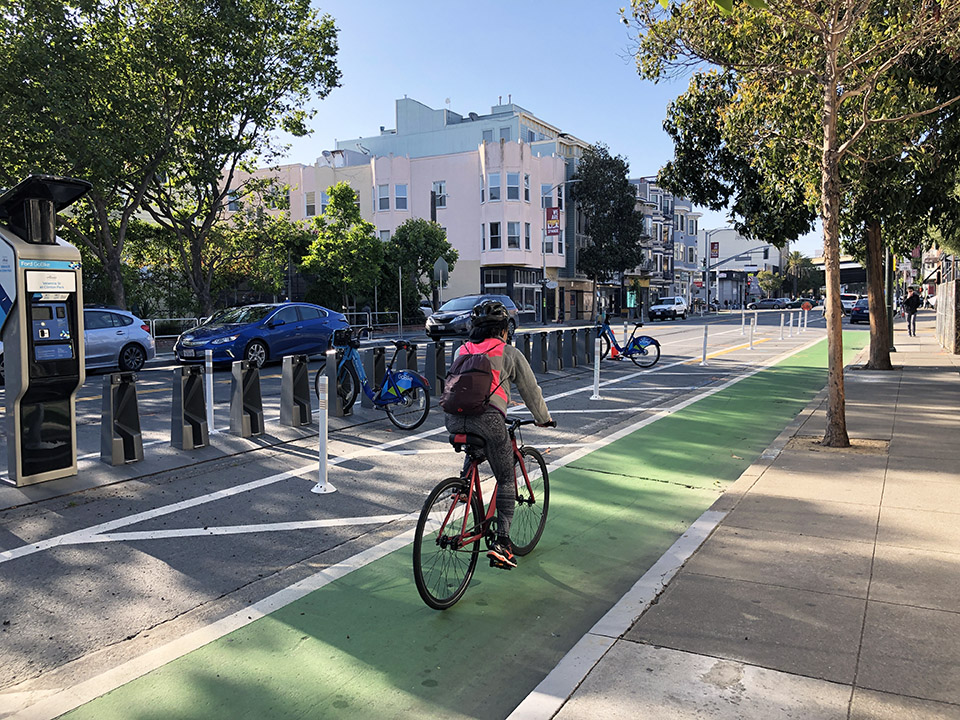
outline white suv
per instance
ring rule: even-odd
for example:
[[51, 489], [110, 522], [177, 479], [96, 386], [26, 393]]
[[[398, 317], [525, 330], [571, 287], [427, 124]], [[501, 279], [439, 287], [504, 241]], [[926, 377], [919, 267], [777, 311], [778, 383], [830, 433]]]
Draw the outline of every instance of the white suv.
[[844, 314], [849, 315], [852, 309], [860, 297], [858, 294], [846, 293], [842, 293], [840, 294], [842, 309]]
[[675, 319], [678, 317], [685, 319], [688, 311], [688, 307], [685, 300], [680, 296], [661, 298], [658, 302], [649, 309], [649, 316], [651, 320], [657, 319], [664, 320], [668, 318]]

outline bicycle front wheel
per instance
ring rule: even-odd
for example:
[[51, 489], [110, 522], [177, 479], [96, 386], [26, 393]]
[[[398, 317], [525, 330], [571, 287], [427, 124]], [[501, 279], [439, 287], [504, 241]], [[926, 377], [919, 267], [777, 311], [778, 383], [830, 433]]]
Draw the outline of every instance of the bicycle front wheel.
[[397, 427], [404, 430], [411, 430], [420, 426], [425, 420], [429, 412], [430, 400], [428, 389], [416, 386], [407, 389], [400, 392], [401, 401], [397, 403], [392, 403], [385, 406], [386, 413], [393, 424]]
[[525, 481], [520, 465], [520, 460], [515, 458], [515, 487], [517, 503], [510, 529], [510, 537], [516, 556], [524, 556], [531, 552], [539, 541], [545, 526], [549, 504], [549, 479], [546, 464], [540, 452], [531, 447], [523, 447], [519, 449], [528, 476]]
[[342, 399], [342, 403], [344, 411], [349, 411], [355, 403], [359, 393], [360, 385], [359, 377], [353, 363], [348, 361], [340, 369], [338, 376], [338, 391]]
[[635, 365], [642, 368], [646, 368], [654, 366], [658, 361], [660, 357], [660, 347], [650, 336], [640, 336], [632, 339], [629, 356]]
[[[484, 515], [482, 505], [475, 496], [468, 504], [469, 486], [463, 478], [449, 478], [439, 483], [427, 497], [417, 523], [413, 545], [413, 568], [416, 587], [423, 601], [432, 608], [442, 610], [450, 607], [462, 597], [474, 573], [479, 555]], [[463, 539], [473, 537], [472, 541], [465, 543]]]
[[611, 344], [609, 339], [606, 334], [600, 335], [601, 343], [601, 359], [606, 359], [610, 351]]

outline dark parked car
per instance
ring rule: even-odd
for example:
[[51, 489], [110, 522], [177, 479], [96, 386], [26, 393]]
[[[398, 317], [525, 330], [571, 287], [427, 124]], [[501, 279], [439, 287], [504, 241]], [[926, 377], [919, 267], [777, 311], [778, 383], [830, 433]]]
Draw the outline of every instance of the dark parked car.
[[258, 367], [269, 361], [295, 354], [317, 354], [328, 350], [334, 330], [349, 327], [344, 315], [320, 306], [303, 303], [282, 303], [250, 305], [217, 312], [203, 324], [182, 334], [175, 344], [174, 350], [180, 362], [202, 362], [208, 349], [213, 351], [213, 361], [219, 363], [245, 359]]
[[857, 300], [851, 309], [849, 317], [849, 322], [853, 324], [861, 322], [869, 323], [869, 313], [868, 298], [862, 298]]
[[784, 309], [786, 306], [786, 302], [781, 298], [762, 298], [747, 305], [747, 309], [755, 310], [764, 309]]
[[484, 300], [496, 300], [502, 302], [507, 309], [510, 316], [509, 325], [509, 333], [511, 337], [519, 324], [519, 311], [512, 299], [504, 295], [483, 294], [464, 296], [452, 299], [443, 304], [438, 310], [427, 318], [425, 326], [425, 331], [428, 336], [435, 341], [446, 336], [466, 336], [470, 330], [470, 314], [474, 306]]

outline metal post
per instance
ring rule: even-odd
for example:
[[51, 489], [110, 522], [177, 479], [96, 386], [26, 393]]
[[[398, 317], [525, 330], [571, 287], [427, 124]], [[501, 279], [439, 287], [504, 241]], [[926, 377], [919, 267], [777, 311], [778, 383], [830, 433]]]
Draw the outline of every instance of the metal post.
[[600, 400], [602, 399], [599, 393], [600, 371], [600, 366], [602, 350], [601, 339], [597, 336], [594, 346], [594, 383], [593, 394], [590, 398], [590, 400]]
[[336, 492], [336, 488], [328, 481], [328, 455], [327, 451], [328, 429], [328, 394], [327, 377], [322, 374], [319, 379], [318, 394], [318, 407], [319, 411], [318, 420], [319, 427], [318, 444], [318, 454], [319, 464], [317, 485], [312, 488], [311, 492], [317, 494], [326, 494]]
[[[781, 313], [780, 317], [779, 338], [782, 341], [784, 338], [784, 313]], [[792, 313], [790, 314], [791, 320], [791, 328], [792, 326]]]
[[754, 335], [756, 324], [756, 317], [754, 317], [750, 325], [749, 344], [749, 348], [752, 350], [754, 347]]
[[207, 426], [208, 434], [216, 434], [214, 422], [214, 388], [212, 350], [205, 350], [205, 384], [204, 384]]
[[399, 295], [398, 318], [398, 336], [401, 340], [403, 338], [402, 319], [403, 319], [402, 312], [402, 266], [398, 266], [398, 279]]
[[702, 359], [699, 366], [707, 366], [707, 358], [708, 336], [708, 325], [704, 324], [703, 332]]

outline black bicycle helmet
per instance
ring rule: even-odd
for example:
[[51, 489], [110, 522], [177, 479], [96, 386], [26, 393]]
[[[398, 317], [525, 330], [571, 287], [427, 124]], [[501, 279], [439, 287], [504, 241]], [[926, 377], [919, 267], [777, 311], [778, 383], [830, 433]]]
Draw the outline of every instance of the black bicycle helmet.
[[488, 299], [481, 302], [474, 306], [471, 313], [471, 320], [474, 327], [484, 327], [497, 325], [501, 325], [505, 327], [510, 315], [503, 303], [495, 300]]

